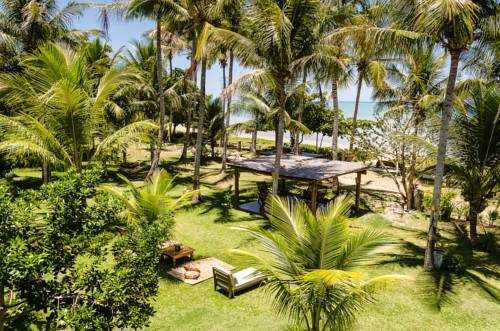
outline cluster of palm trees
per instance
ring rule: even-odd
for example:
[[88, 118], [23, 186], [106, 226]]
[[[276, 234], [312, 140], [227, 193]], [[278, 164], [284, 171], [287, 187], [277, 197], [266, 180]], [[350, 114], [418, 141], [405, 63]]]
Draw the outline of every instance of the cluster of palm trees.
[[[498, 52], [498, 6], [495, 1], [461, 0], [346, 0], [330, 1], [308, 0], [265, 1], [217, 0], [124, 0], [101, 6], [104, 30], [110, 25], [108, 16], [112, 11], [124, 19], [152, 19], [156, 27], [124, 54], [113, 56], [108, 45], [99, 40], [89, 41], [90, 32], [73, 31], [69, 28], [71, 19], [79, 15], [84, 6], [75, 2], [58, 11], [54, 1], [45, 0], [12, 2], [4, 0], [0, 17], [2, 69], [5, 73], [0, 78], [3, 107], [14, 116], [1, 116], [2, 140], [0, 149], [13, 157], [33, 156], [41, 160], [45, 168], [74, 166], [80, 170], [83, 162], [96, 158], [105, 159], [135, 141], [146, 141], [151, 147], [150, 177], [159, 165], [163, 142], [171, 140], [177, 116], [185, 126], [184, 144], [181, 159], [186, 159], [192, 135], [195, 128], [193, 188], [199, 193], [201, 163], [206, 143], [213, 147], [219, 139], [222, 146], [222, 171], [226, 169], [228, 137], [231, 113], [242, 109], [254, 114], [254, 120], [246, 125], [253, 131], [252, 149], [255, 150], [256, 132], [264, 123], [276, 131], [275, 147], [276, 155], [273, 176], [273, 193], [277, 193], [285, 129], [291, 131], [292, 152], [299, 153], [300, 133], [308, 130], [301, 122], [308, 102], [320, 102], [324, 107], [331, 106], [332, 159], [339, 155], [338, 140], [342, 115], [338, 104], [339, 89], [351, 84], [356, 87], [355, 110], [349, 126], [349, 153], [353, 154], [359, 146], [358, 115], [362, 86], [371, 85], [384, 108], [409, 114], [412, 135], [432, 135], [437, 143], [432, 220], [430, 224], [425, 266], [431, 269], [449, 133], [454, 109], [466, 109], [465, 104], [480, 104], [465, 94], [473, 84], [464, 82], [457, 99], [456, 85], [459, 68], [469, 69], [473, 77], [483, 77], [482, 88], [496, 89], [498, 65], [495, 59]], [[211, 100], [206, 95], [207, 68], [220, 64], [223, 87], [219, 100]], [[415, 153], [410, 152], [405, 189], [409, 207], [413, 206], [417, 169]], [[172, 60], [179, 52], [187, 53], [191, 61], [185, 70], [173, 69]], [[233, 74], [236, 60], [249, 71], [236, 79]], [[486, 155], [495, 155], [497, 149], [494, 143]], [[330, 93], [322, 92], [330, 85]]]

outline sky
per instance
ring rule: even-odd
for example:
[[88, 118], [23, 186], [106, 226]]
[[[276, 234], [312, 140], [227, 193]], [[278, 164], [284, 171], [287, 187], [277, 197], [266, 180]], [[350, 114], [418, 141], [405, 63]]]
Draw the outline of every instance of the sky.
[[[144, 20], [125, 21], [112, 17], [109, 32], [109, 41], [115, 51], [123, 47], [130, 47], [130, 42], [135, 39], [140, 39], [146, 32], [154, 27], [154, 21]], [[73, 28], [84, 29], [100, 29], [99, 13], [98, 10], [90, 8], [85, 11], [82, 17], [74, 21]], [[219, 94], [222, 88], [222, 74], [219, 66], [216, 64], [208, 70], [207, 77], [207, 93], [215, 95]], [[339, 91], [339, 97], [340, 101], [354, 101], [356, 90], [354, 84]], [[185, 68], [190, 64], [185, 55], [179, 55], [174, 58], [173, 63], [174, 67]], [[371, 96], [372, 92], [371, 88], [364, 86], [360, 99], [362, 101], [371, 101]], [[236, 64], [234, 76], [237, 79], [241, 74], [250, 70]], [[94, 1], [89, 1], [89, 3], [109, 3], [109, 0], [96, 0]], [[69, 0], [59, 0], [60, 7], [64, 6]], [[330, 90], [324, 88], [325, 93]]]

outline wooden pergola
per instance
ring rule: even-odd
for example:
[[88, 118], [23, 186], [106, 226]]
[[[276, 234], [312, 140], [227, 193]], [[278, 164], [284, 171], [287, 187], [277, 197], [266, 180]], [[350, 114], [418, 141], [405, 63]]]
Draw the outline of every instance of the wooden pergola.
[[[317, 206], [317, 198], [319, 185], [328, 180], [332, 181], [340, 176], [350, 174], [356, 172], [355, 207], [358, 211], [360, 197], [361, 175], [366, 173], [368, 166], [360, 162], [348, 162], [315, 157], [311, 156], [284, 154], [281, 160], [280, 179], [290, 179], [308, 182], [312, 185], [311, 194], [311, 209], [316, 212]], [[272, 175], [274, 167], [275, 155], [262, 155], [254, 158], [234, 160], [229, 160], [228, 165], [235, 169], [235, 186], [234, 184], [236, 206], [239, 206], [239, 184], [240, 172], [246, 171], [268, 175]]]

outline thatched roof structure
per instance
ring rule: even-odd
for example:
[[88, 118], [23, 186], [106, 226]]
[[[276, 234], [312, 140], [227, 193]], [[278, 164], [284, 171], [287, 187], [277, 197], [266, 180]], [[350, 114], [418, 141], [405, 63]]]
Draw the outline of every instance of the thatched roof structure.
[[[349, 162], [333, 160], [308, 156], [284, 154], [281, 161], [280, 177], [300, 180], [313, 181], [321, 181], [347, 174], [365, 172], [369, 166], [359, 162]], [[232, 160], [229, 161], [229, 166], [250, 171], [267, 174], [272, 174], [274, 167], [275, 155], [263, 155], [248, 159]]]

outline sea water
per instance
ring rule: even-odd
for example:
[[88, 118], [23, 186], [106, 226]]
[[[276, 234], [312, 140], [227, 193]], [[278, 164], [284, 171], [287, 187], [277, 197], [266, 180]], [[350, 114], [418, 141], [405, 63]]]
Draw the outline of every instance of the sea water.
[[[360, 102], [359, 104], [358, 119], [373, 119], [376, 111], [377, 106], [377, 102]], [[315, 133], [314, 134], [304, 135], [303, 143], [314, 145], [316, 144], [316, 138], [318, 138], [318, 144], [324, 147], [331, 146], [331, 136], [319, 134], [317, 137]], [[355, 101], [339, 101], [339, 107], [346, 118], [349, 118], [353, 116], [355, 105]], [[251, 114], [241, 113], [231, 118], [231, 123], [233, 124], [251, 120]], [[258, 138], [274, 140], [274, 132], [268, 131], [260, 131], [258, 134]], [[338, 143], [340, 148], [344, 148], [348, 147], [348, 141], [344, 138], [340, 138]], [[290, 141], [289, 133], [285, 132], [284, 139], [286, 143]], [[249, 137], [251, 134], [240, 132], [237, 136], [245, 137]]]

